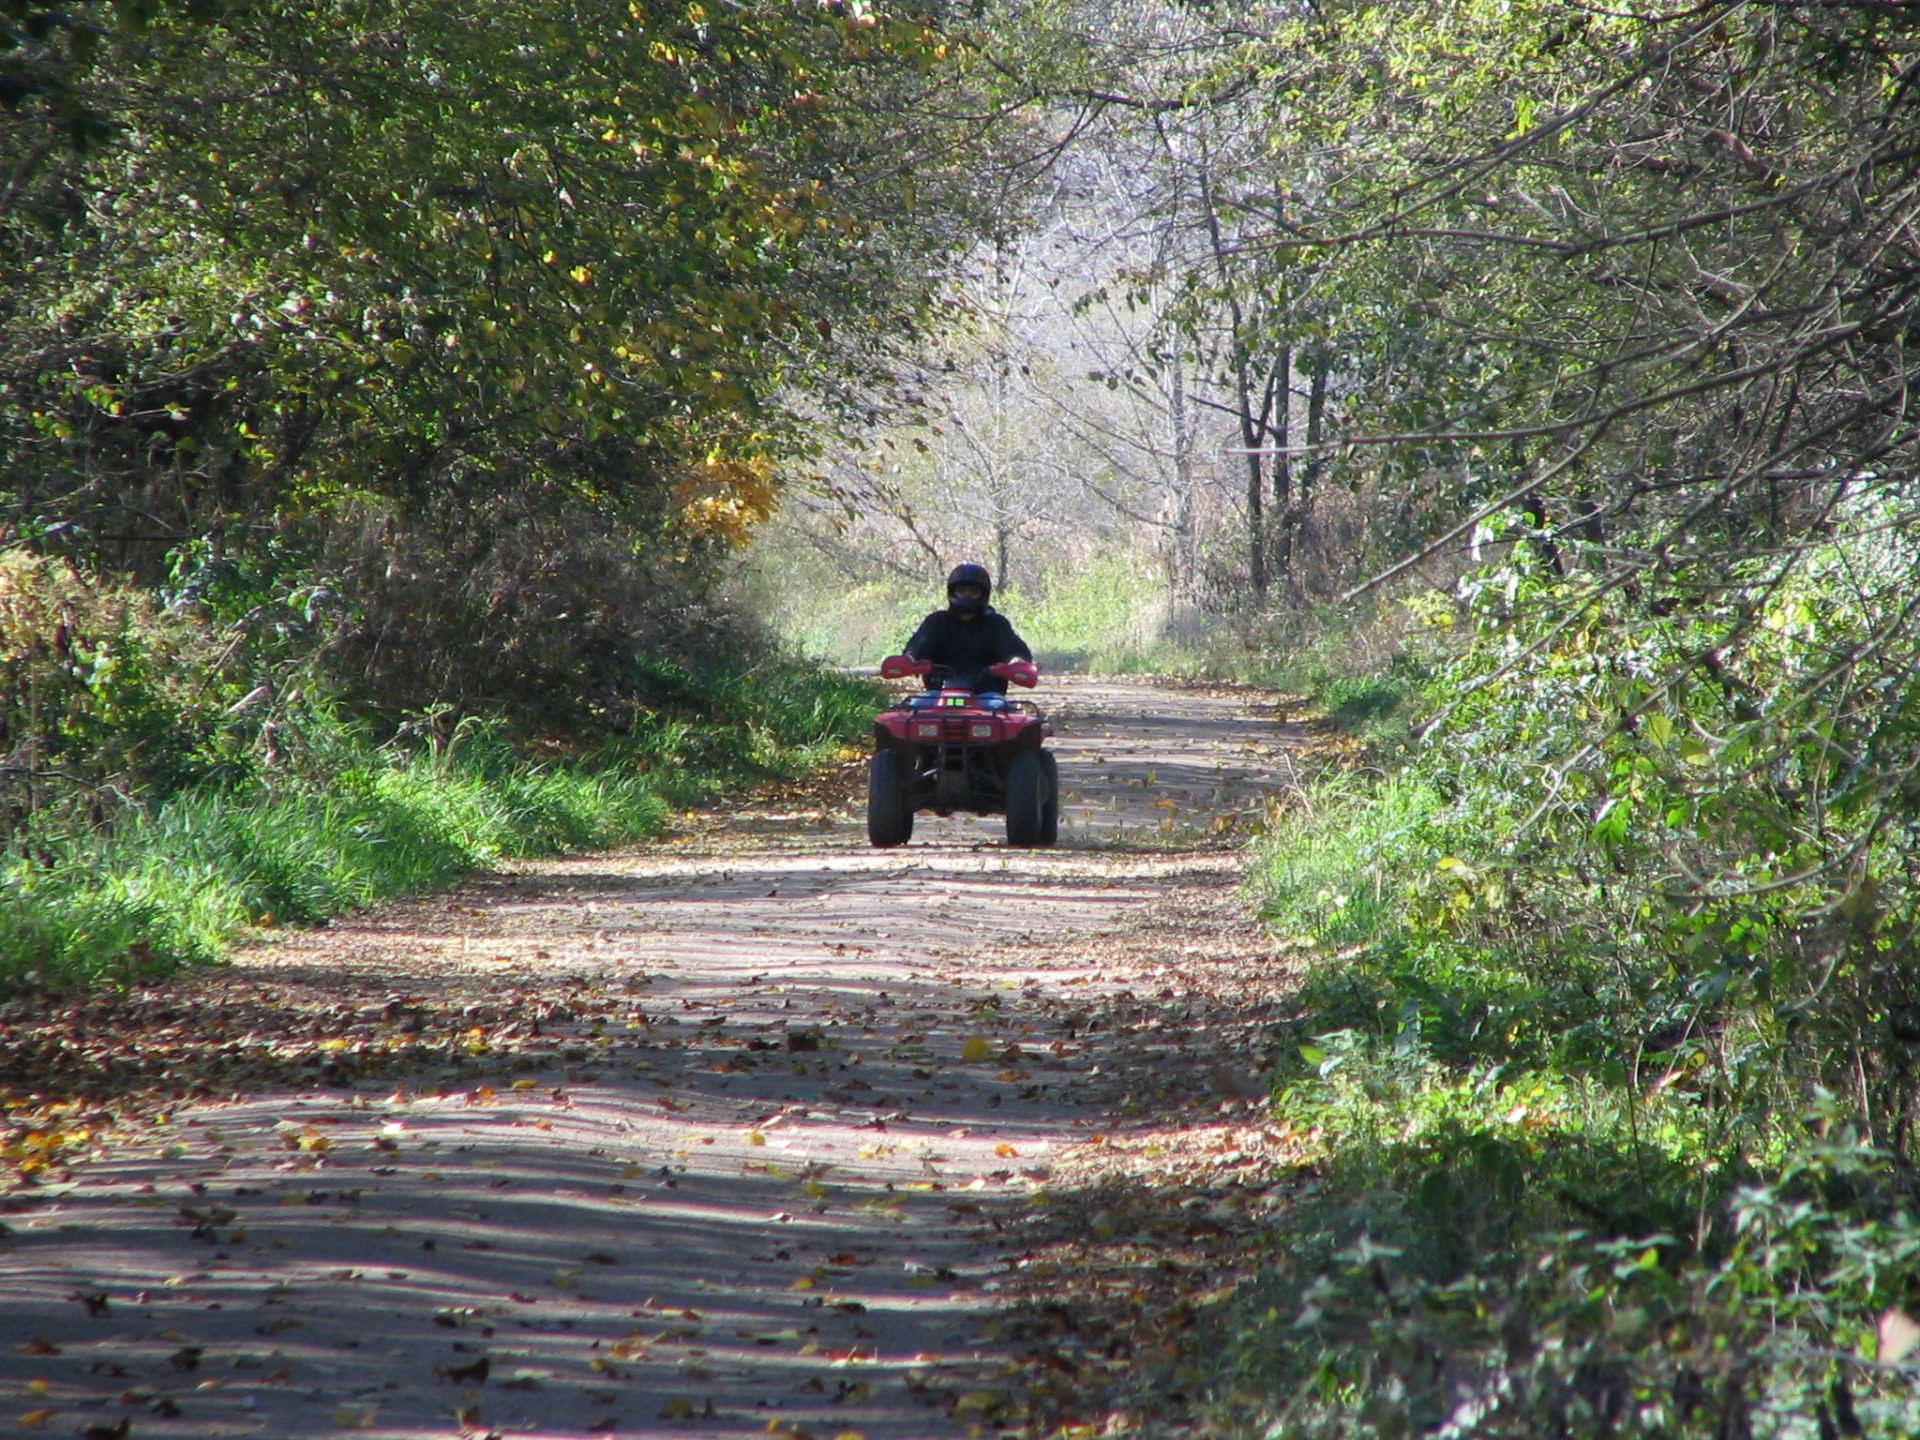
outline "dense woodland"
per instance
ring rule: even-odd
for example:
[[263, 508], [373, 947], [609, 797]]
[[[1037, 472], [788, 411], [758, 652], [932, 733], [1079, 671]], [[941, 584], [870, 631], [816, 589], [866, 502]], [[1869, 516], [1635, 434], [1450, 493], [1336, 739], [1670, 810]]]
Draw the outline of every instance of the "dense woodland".
[[[1073, 0], [429, 6], [386, 0], [3, 4], [0, 49], [0, 817], [10, 838], [0, 939], [12, 977], [60, 964], [110, 979], [212, 943], [160, 940], [156, 898], [135, 886], [73, 910], [74, 867], [186, 796], [273, 805], [411, 753], [443, 779], [461, 750], [577, 758], [713, 711], [714, 677], [762, 674], [794, 609], [875, 609], [866, 658], [955, 559], [993, 564], [1063, 654], [1119, 644], [1133, 664], [1289, 675], [1376, 722], [1366, 764], [1326, 776], [1274, 827], [1254, 873], [1275, 928], [1317, 954], [1275, 1113], [1323, 1137], [1324, 1203], [1303, 1202], [1266, 1285], [1209, 1344], [1208, 1413], [1235, 1431], [1292, 1435], [1847, 1435], [1912, 1433], [1920, 1287], [1920, 615], [1920, 499], [1909, 343], [1920, 343], [1920, 14], [1904, 4]], [[791, 734], [741, 738], [739, 756], [845, 729], [799, 699]]]

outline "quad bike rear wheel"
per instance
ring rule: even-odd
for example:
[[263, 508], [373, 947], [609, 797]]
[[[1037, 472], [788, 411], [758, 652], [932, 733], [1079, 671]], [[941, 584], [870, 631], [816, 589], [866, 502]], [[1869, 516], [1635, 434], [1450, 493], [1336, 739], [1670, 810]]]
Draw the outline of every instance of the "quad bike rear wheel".
[[910, 839], [913, 827], [913, 812], [908, 787], [911, 777], [903, 756], [894, 750], [877, 750], [870, 759], [868, 782], [867, 825], [870, 843], [877, 848], [896, 847]]
[[1038, 751], [1044, 774], [1045, 790], [1038, 843], [1042, 846], [1055, 846], [1058, 841], [1061, 802], [1057, 759], [1051, 751]]
[[1029, 750], [1016, 755], [1007, 769], [1005, 782], [1006, 800], [1006, 831], [1008, 844], [1019, 847], [1031, 847], [1048, 843], [1044, 838], [1046, 803], [1049, 791], [1042, 752]]

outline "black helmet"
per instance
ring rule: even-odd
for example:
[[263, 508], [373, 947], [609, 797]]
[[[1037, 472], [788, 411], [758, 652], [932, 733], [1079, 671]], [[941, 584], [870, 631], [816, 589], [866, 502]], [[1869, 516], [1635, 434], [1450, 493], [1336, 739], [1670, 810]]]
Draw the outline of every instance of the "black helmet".
[[[956, 566], [947, 578], [949, 608], [960, 613], [976, 613], [985, 609], [991, 596], [992, 582], [988, 571], [983, 565], [968, 562]], [[978, 586], [981, 592], [978, 597], [955, 597], [954, 590], [963, 585]]]

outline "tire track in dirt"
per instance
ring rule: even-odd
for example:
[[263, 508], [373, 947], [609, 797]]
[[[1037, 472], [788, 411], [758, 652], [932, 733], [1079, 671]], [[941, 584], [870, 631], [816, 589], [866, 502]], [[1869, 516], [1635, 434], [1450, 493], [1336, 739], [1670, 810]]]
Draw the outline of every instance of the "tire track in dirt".
[[[93, 1158], [9, 1195], [0, 1262], [0, 1429], [155, 1436], [695, 1434], [926, 1437], [1013, 1424], [1019, 1402], [996, 1306], [1022, 1264], [1021, 1228], [1061, 1157], [1183, 1083], [1205, 1104], [1208, 1063], [1176, 1027], [1209, 964], [1258, 973], [1272, 957], [1233, 899], [1244, 827], [1288, 781], [1293, 734], [1266, 695], [1072, 680], [1039, 692], [1057, 718], [1065, 804], [1059, 850], [1009, 851], [996, 822], [920, 817], [913, 844], [887, 852], [866, 847], [853, 766], [829, 805], [795, 800], [691, 819], [671, 841], [628, 852], [532, 864], [423, 904], [396, 907], [264, 946], [186, 989], [205, 1012], [325, 1013], [333, 1031], [311, 1048], [325, 1085], [233, 1069], [225, 1098], [105, 1123]], [[438, 1064], [420, 1037], [443, 1036], [460, 1063]]]

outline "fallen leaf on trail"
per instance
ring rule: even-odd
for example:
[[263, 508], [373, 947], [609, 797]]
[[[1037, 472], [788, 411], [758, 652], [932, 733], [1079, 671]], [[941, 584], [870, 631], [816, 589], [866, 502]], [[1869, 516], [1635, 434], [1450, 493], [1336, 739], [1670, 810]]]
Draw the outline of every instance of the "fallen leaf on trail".
[[26, 1354], [33, 1356], [50, 1356], [62, 1353], [59, 1347], [43, 1337], [35, 1337], [24, 1348]]
[[1000, 1142], [994, 1148], [994, 1153], [998, 1156], [1004, 1158], [1018, 1157], [1019, 1152], [1010, 1143]]
[[992, 1043], [984, 1036], [976, 1035], [969, 1038], [963, 1046], [962, 1060], [969, 1063], [983, 1062], [993, 1057]]
[[51, 1409], [37, 1409], [23, 1414], [18, 1418], [17, 1424], [24, 1429], [43, 1429], [56, 1412]]
[[660, 1418], [670, 1420], [682, 1420], [692, 1418], [696, 1412], [693, 1402], [686, 1397], [674, 1396], [667, 1400], [660, 1413]]
[[484, 1355], [466, 1366], [448, 1366], [444, 1373], [448, 1381], [461, 1384], [480, 1384], [487, 1380], [490, 1370], [490, 1357]]
[[1007, 1404], [1007, 1397], [1004, 1391], [982, 1391], [967, 1392], [956, 1401], [954, 1413], [957, 1417], [972, 1414], [990, 1416], [1004, 1409]]
[[359, 1409], [348, 1406], [339, 1406], [334, 1409], [331, 1418], [337, 1427], [347, 1429], [368, 1429], [374, 1425], [378, 1410], [374, 1407]]
[[130, 1417], [124, 1417], [116, 1423], [98, 1422], [87, 1426], [81, 1433], [82, 1440], [125, 1440], [130, 1432]]

